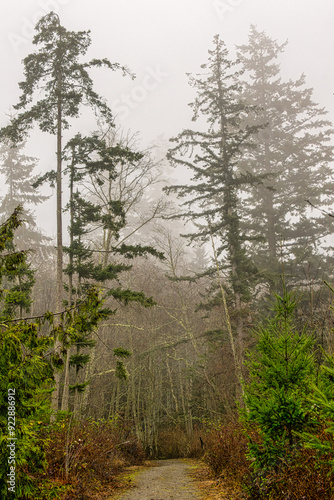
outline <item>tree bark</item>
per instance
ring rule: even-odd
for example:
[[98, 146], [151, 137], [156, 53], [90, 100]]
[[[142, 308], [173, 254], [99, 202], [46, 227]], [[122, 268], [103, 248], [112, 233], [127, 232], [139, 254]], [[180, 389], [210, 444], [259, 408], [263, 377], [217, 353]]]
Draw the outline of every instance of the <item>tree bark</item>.
[[[62, 310], [63, 284], [63, 253], [62, 230], [62, 99], [61, 95], [62, 89], [61, 57], [58, 68], [57, 89], [57, 166], [56, 180], [57, 184], [57, 260], [56, 283], [56, 303], [57, 323], [60, 324], [61, 319], [59, 314]], [[55, 388], [52, 394], [51, 407], [51, 421], [56, 420], [56, 413], [59, 408], [60, 378], [61, 375], [59, 370], [56, 370], [54, 374], [54, 386]], [[61, 342], [56, 337], [54, 350], [56, 355], [61, 355]]]

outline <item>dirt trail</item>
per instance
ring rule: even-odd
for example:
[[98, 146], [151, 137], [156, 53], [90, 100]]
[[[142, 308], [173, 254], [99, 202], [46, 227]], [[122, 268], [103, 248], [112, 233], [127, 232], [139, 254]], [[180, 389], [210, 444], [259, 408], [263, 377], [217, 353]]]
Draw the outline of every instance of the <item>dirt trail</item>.
[[159, 460], [154, 463], [155, 465], [144, 471], [137, 476], [135, 480], [135, 487], [122, 495], [118, 500], [199, 500], [202, 498], [199, 492], [189, 474], [191, 470], [191, 464], [184, 460]]

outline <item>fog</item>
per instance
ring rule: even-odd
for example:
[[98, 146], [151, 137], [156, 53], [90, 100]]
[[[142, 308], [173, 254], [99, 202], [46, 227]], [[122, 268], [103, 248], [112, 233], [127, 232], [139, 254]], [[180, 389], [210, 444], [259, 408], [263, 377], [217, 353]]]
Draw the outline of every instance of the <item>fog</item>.
[[[0, 185], [0, 329], [1, 433], [11, 443], [0, 447], [0, 499], [8, 499], [18, 484], [16, 498], [116, 498], [203, 498], [276, 499], [334, 499], [334, 302], [334, 143], [333, 0], [18, 0], [1, 0]], [[158, 474], [140, 489], [145, 468], [156, 458], [164, 460], [149, 470]], [[38, 45], [31, 43], [36, 32]]]
[[[158, 136], [163, 134], [167, 140], [189, 126], [191, 118], [191, 110], [187, 105], [194, 96], [193, 90], [188, 84], [186, 73], [196, 73], [207, 58], [207, 52], [211, 47], [213, 36], [218, 33], [232, 53], [236, 44], [246, 43], [250, 24], [254, 24], [280, 43], [289, 41], [281, 60], [283, 77], [295, 79], [305, 72], [308, 86], [313, 87], [315, 100], [328, 109], [333, 120], [334, 74], [332, 68], [334, 40], [332, 25], [334, 6], [329, 0], [314, 1], [308, 0], [200, 0], [127, 0], [120, 1], [55, 0], [7, 0], [1, 2], [1, 62], [2, 72], [0, 102], [0, 126], [6, 125], [9, 107], [17, 102], [19, 94], [18, 82], [23, 79], [21, 60], [36, 48], [32, 44], [33, 28], [38, 19], [52, 10], [58, 13], [62, 23], [67, 29], [80, 30], [91, 30], [92, 43], [88, 53], [89, 57], [106, 57], [113, 61], [127, 66], [137, 75], [135, 80], [102, 70], [96, 70], [93, 74], [96, 88], [107, 100], [117, 118], [116, 124], [125, 130], [138, 131], [144, 148]], [[26, 145], [28, 153], [40, 158], [39, 172], [50, 168], [54, 161], [54, 153], [50, 154], [56, 139], [36, 131]], [[46, 211], [39, 215], [40, 223], [54, 233], [56, 227], [45, 217], [47, 210], [53, 210], [51, 200]], [[89, 116], [83, 115], [80, 125], [81, 132], [89, 131], [96, 126]]]

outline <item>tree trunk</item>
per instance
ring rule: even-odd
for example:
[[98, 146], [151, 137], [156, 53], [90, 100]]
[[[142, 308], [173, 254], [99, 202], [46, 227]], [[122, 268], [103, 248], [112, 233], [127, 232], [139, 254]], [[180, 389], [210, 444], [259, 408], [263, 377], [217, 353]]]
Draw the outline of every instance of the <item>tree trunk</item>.
[[[57, 186], [57, 261], [56, 284], [56, 310], [57, 316], [56, 325], [59, 325], [61, 321], [60, 316], [62, 309], [63, 283], [63, 254], [62, 231], [62, 101], [61, 97], [62, 81], [61, 62], [58, 69], [58, 83], [57, 87], [58, 93], [57, 116], [57, 172], [56, 176]], [[56, 420], [56, 413], [59, 408], [60, 378], [61, 375], [59, 370], [56, 370], [54, 374], [54, 386], [55, 388], [52, 394], [51, 407], [52, 412], [51, 417], [51, 421]], [[54, 350], [56, 355], [61, 355], [61, 342], [56, 337]]]
[[[69, 345], [67, 349], [65, 367], [64, 385], [63, 390], [62, 400], [61, 407], [61, 411], [68, 411], [69, 407], [69, 388], [70, 366], [71, 346]], [[69, 260], [70, 268], [73, 269], [73, 256], [72, 252], [73, 246], [73, 185], [74, 167], [72, 163], [72, 165], [70, 176], [70, 249]], [[72, 270], [69, 275], [68, 292], [68, 307], [72, 306], [73, 275]], [[72, 152], [72, 157], [74, 156]]]
[[274, 209], [273, 204], [273, 193], [269, 191], [266, 197], [267, 198], [266, 203], [267, 228], [268, 249], [271, 262], [275, 262], [277, 254], [277, 247], [275, 231]]
[[69, 379], [70, 365], [71, 347], [68, 347], [66, 355], [65, 365], [65, 369], [64, 384], [62, 398], [61, 407], [61, 411], [68, 411], [69, 409]]

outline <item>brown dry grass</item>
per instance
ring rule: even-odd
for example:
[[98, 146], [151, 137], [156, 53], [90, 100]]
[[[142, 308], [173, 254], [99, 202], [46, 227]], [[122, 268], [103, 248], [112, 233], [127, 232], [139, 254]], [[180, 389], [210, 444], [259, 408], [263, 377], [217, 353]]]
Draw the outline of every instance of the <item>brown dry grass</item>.
[[[303, 448], [301, 445], [287, 450], [286, 459], [263, 471], [253, 469], [246, 457], [247, 447], [247, 440], [239, 424], [230, 424], [211, 431], [207, 439], [207, 449], [204, 459], [209, 471], [202, 475], [207, 474], [206, 485], [209, 490], [207, 500], [212, 499], [237, 500], [241, 499], [260, 500], [334, 500], [334, 475], [332, 465], [334, 461], [334, 451], [328, 451], [327, 455], [322, 455], [315, 450]], [[334, 440], [332, 435], [325, 431], [325, 426], [318, 430], [317, 436], [320, 441], [332, 442], [328, 450], [334, 450]], [[259, 441], [259, 436], [252, 432], [252, 441]], [[248, 490], [243, 490], [242, 485]]]
[[235, 482], [227, 482], [220, 478], [218, 479], [213, 477], [212, 472], [207, 464], [202, 461], [196, 461], [196, 467], [192, 474], [193, 478], [203, 495], [203, 500], [235, 500], [244, 498], [241, 486]]
[[[145, 454], [140, 443], [125, 424], [121, 422], [116, 423], [89, 420], [84, 422], [70, 422], [65, 420], [45, 429], [46, 456], [48, 465], [43, 478], [67, 485], [70, 492], [62, 498], [66, 500], [102, 500], [110, 498], [111, 491], [122, 487], [122, 483], [119, 479], [120, 473], [128, 466], [144, 464]], [[66, 472], [66, 455], [68, 459], [68, 469]]]

